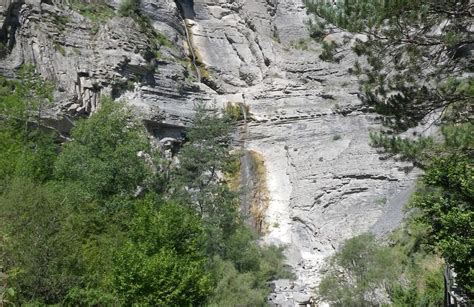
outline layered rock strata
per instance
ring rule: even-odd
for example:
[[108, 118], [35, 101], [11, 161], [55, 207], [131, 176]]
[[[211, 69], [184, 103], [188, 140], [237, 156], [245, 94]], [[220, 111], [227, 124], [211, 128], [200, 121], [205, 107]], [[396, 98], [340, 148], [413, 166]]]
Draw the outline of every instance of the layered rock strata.
[[[402, 208], [409, 196], [415, 174], [410, 165], [387, 160], [369, 145], [369, 131], [379, 129], [377, 118], [366, 111], [359, 100], [357, 80], [347, 70], [354, 65], [355, 58], [347, 51], [342, 52], [342, 60], [338, 63], [330, 63], [320, 60], [321, 46], [311, 41], [305, 23], [308, 18], [301, 0], [282, 0], [226, 1], [194, 0], [193, 44], [206, 68], [211, 72], [221, 100], [242, 103], [248, 106], [252, 118], [243, 134], [246, 149], [258, 152], [263, 156], [267, 173], [269, 200], [265, 221], [265, 242], [287, 246], [287, 261], [298, 277], [295, 281], [276, 281], [270, 301], [277, 305], [292, 306], [309, 302], [313, 296], [325, 258], [333, 253], [344, 240], [369, 230], [382, 236], [397, 227], [403, 217]], [[355, 38], [351, 35], [339, 33], [326, 38], [345, 42], [349, 47]]]
[[[245, 105], [249, 110], [249, 117], [241, 136], [244, 149], [258, 153], [264, 159], [268, 197], [268, 205], [263, 224], [264, 243], [286, 245], [287, 262], [297, 276], [295, 281], [281, 280], [273, 282], [274, 291], [269, 299], [275, 305], [292, 306], [309, 302], [313, 296], [325, 258], [333, 253], [344, 240], [369, 230], [381, 236], [396, 228], [403, 217], [402, 208], [410, 193], [416, 173], [409, 165], [386, 159], [369, 146], [368, 132], [379, 127], [377, 118], [366, 110], [359, 101], [357, 80], [347, 72], [355, 60], [349, 51], [342, 51], [340, 63], [323, 62], [319, 57], [321, 46], [310, 39], [305, 22], [308, 18], [301, 0], [142, 0], [139, 7], [153, 29], [153, 34], [132, 18], [113, 16], [101, 21], [94, 21], [62, 2], [30, 0], [23, 2], [0, 0], [0, 40], [10, 48], [9, 55], [0, 60], [0, 73], [11, 76], [22, 63], [33, 63], [42, 75], [58, 84], [58, 113], [71, 116], [92, 112], [98, 106], [101, 95], [109, 94], [118, 99], [125, 98], [146, 121], [157, 137], [164, 139], [179, 134], [179, 128], [187, 124], [192, 117], [194, 104], [204, 102], [221, 106], [230, 103]], [[349, 47], [354, 36], [339, 33], [326, 38], [343, 41]]]

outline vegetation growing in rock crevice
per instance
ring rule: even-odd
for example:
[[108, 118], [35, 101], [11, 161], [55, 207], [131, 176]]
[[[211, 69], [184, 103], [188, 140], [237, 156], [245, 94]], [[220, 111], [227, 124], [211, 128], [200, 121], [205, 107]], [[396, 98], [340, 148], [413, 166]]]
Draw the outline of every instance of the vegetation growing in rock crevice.
[[250, 114], [248, 105], [239, 102], [235, 103], [234, 102], [230, 102], [226, 104], [225, 110], [226, 116], [235, 121], [249, 120]]
[[113, 8], [108, 5], [105, 1], [98, 1], [87, 3], [80, 1], [74, 0], [70, 2], [71, 7], [93, 22], [99, 24], [97, 23], [102, 23], [107, 20], [111, 18], [115, 15]]
[[340, 61], [340, 57], [336, 56], [337, 50], [337, 44], [333, 42], [327, 42], [323, 41], [322, 44], [322, 52], [320, 56], [319, 56], [322, 60], [330, 62], [338, 62]]
[[121, 16], [127, 17], [131, 17], [137, 14], [138, 14], [138, 10], [139, 2], [138, 0], [122, 0], [120, 3], [118, 10], [118, 14]]
[[264, 303], [269, 290], [267, 281], [279, 277], [288, 277], [279, 248], [257, 246], [255, 234], [245, 226], [239, 214], [237, 194], [229, 190], [220, 174], [234, 158], [229, 155], [229, 137], [232, 121], [213, 112], [199, 109], [193, 126], [187, 133], [187, 142], [179, 154], [179, 166], [170, 165], [161, 159], [159, 153], [150, 146], [144, 127], [124, 104], [102, 98], [100, 108], [90, 118], [79, 120], [71, 133], [71, 140], [61, 145], [52, 133], [38, 129], [39, 125], [29, 125], [51, 92], [34, 76], [18, 81], [0, 80], [0, 109], [2, 114], [0, 140], [0, 267], [2, 281], [0, 299], [18, 304], [115, 305], [149, 304], [168, 305], [232, 305], [242, 303], [244, 295], [249, 304]]

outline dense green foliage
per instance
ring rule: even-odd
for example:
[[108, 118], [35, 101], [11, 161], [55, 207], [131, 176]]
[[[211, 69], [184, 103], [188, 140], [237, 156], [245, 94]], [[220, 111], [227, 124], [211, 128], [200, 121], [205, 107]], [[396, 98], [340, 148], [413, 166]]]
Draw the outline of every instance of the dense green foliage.
[[438, 145], [438, 148], [424, 151], [433, 156], [428, 161], [422, 181], [423, 185], [417, 192], [411, 206], [420, 210], [422, 214], [420, 218], [430, 229], [429, 235], [434, 241], [442, 255], [458, 275], [457, 280], [470, 294], [474, 293], [474, 261], [473, 257], [474, 237], [474, 178], [473, 151], [474, 147], [473, 128], [472, 124], [468, 123], [461, 126], [450, 126], [443, 129], [446, 141], [443, 145]]
[[124, 303], [128, 305], [136, 303], [150, 305], [177, 305], [181, 306], [202, 305], [211, 291], [211, 273], [206, 270], [205, 237], [203, 226], [198, 216], [192, 211], [184, 207], [171, 204], [167, 204], [158, 210], [153, 203], [139, 203], [137, 216], [132, 220], [130, 232], [131, 238], [118, 250], [114, 260], [113, 285], [116, 290], [122, 294]]
[[134, 16], [136, 13], [137, 15], [138, 5], [138, 1], [136, 0], [122, 0], [120, 3], [119, 9], [118, 10], [118, 14], [121, 16]]
[[107, 101], [101, 105], [101, 111], [86, 121], [80, 121], [74, 128], [74, 141], [65, 144], [60, 155], [55, 164], [55, 176], [58, 180], [68, 182], [81, 182], [84, 190], [93, 195], [95, 199], [106, 198], [115, 195], [132, 195], [139, 185], [146, 185], [145, 179], [150, 179], [151, 175], [150, 167], [145, 164], [143, 158], [139, 157], [137, 153], [141, 152], [145, 154], [150, 151], [148, 141], [139, 124], [133, 121], [132, 114], [123, 108], [118, 108], [112, 103]]
[[[180, 167], [171, 174], [171, 185], [173, 197], [193, 206], [207, 222], [207, 232], [212, 238], [208, 243], [209, 250], [223, 256], [226, 242], [237, 226], [238, 195], [230, 191], [229, 187], [224, 183], [220, 172], [224, 171], [232, 160], [228, 146], [231, 121], [226, 118], [219, 119], [216, 113], [202, 110], [196, 114], [194, 128], [186, 134], [190, 141], [182, 147], [180, 158]], [[190, 190], [195, 192], [189, 194]]]
[[194, 126], [188, 132], [188, 140], [179, 154], [180, 164], [174, 164], [160, 158], [160, 153], [151, 147], [144, 127], [124, 104], [103, 98], [99, 110], [88, 118], [76, 122], [69, 141], [62, 143], [52, 132], [41, 125], [41, 109], [50, 98], [49, 89], [29, 70], [24, 79], [17, 81], [1, 80], [0, 184], [0, 303], [31, 304], [106, 305], [221, 305], [228, 302], [241, 303], [241, 296], [247, 296], [248, 304], [263, 304], [269, 291], [267, 280], [288, 275], [282, 264], [281, 249], [257, 246], [255, 234], [245, 226], [238, 212], [238, 196], [229, 190], [224, 179], [219, 174], [227, 172], [227, 161], [232, 161], [228, 146], [232, 122], [225, 118], [219, 118], [215, 112], [199, 109]]
[[42, 110], [52, 101], [52, 87], [37, 80], [34, 75], [31, 67], [24, 67], [20, 72], [21, 81], [10, 81], [0, 78], [0, 149], [2, 153], [0, 157], [0, 182], [15, 175], [30, 177], [39, 180], [44, 180], [51, 176], [52, 170], [52, 164], [55, 154], [54, 138], [48, 133], [39, 133], [38, 128], [42, 126], [41, 117]]
[[444, 294], [444, 288], [441, 263], [437, 257], [429, 254], [429, 250], [423, 242], [423, 237], [426, 230], [423, 226], [411, 220], [408, 231], [400, 231], [394, 235], [392, 246], [382, 246], [377, 243], [372, 235], [364, 234], [346, 241], [337, 253], [331, 257], [324, 272], [324, 276], [318, 288], [319, 299], [335, 306], [378, 306], [390, 303], [395, 306], [439, 306], [443, 304]]
[[[409, 160], [425, 171], [414, 197], [409, 206], [417, 213], [417, 223], [426, 226], [425, 239], [456, 273], [456, 281], [465, 291], [465, 296], [472, 297], [474, 293], [473, 237], [474, 233], [473, 195], [474, 189], [473, 172], [474, 150], [472, 116], [473, 112], [474, 90], [472, 47], [473, 33], [469, 29], [472, 25], [472, 2], [468, 0], [390, 1], [369, 0], [353, 1], [339, 1], [336, 6], [323, 1], [307, 0], [308, 9], [317, 16], [310, 24], [314, 38], [322, 39], [330, 27], [365, 34], [367, 39], [356, 43], [352, 50], [361, 58], [351, 71], [360, 77], [361, 90], [363, 102], [377, 113], [384, 115], [382, 119], [388, 130], [370, 135], [373, 145], [382, 148], [396, 158]], [[441, 128], [441, 135], [436, 137], [418, 136], [411, 138], [396, 136], [401, 132], [425, 122], [428, 118]], [[327, 22], [333, 25], [326, 29]]]

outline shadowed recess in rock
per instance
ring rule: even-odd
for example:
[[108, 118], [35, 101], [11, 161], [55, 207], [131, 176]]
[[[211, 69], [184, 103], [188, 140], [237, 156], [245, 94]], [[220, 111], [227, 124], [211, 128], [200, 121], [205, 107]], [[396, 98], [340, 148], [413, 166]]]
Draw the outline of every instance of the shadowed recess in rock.
[[185, 18], [193, 19], [197, 16], [196, 15], [194, 11], [194, 1], [192, 0], [176, 0], [176, 3], [181, 12], [182, 16]]

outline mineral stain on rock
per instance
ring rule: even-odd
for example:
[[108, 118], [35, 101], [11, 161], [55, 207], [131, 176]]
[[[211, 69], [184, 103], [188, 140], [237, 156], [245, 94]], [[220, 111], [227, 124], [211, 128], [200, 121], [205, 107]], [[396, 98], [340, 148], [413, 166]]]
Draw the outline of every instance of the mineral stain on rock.
[[268, 208], [269, 196], [266, 179], [266, 173], [265, 162], [262, 155], [255, 151], [250, 150], [246, 150], [240, 159], [241, 171], [241, 208], [249, 224], [259, 233], [264, 233], [266, 229], [265, 220], [266, 209]]

